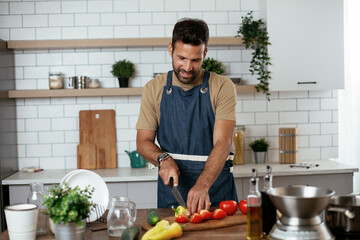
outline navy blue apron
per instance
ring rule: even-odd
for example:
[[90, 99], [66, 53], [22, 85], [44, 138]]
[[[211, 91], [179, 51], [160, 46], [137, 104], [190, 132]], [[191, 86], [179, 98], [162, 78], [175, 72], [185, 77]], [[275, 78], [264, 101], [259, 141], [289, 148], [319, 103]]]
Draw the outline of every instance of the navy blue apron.
[[[172, 70], [167, 73], [167, 83], [163, 91], [160, 107], [160, 121], [157, 136], [158, 143], [163, 151], [176, 154], [197, 155], [208, 156], [213, 148], [213, 133], [215, 118], [211, 103], [209, 91], [209, 82], [210, 72], [205, 71], [202, 84], [186, 91], [177, 86], [172, 85]], [[231, 169], [233, 165], [232, 161], [227, 160], [220, 174], [212, 186], [209, 191], [211, 206], [218, 206], [222, 200], [233, 200], [238, 201], [234, 179]], [[187, 195], [189, 191], [195, 184], [204, 167], [206, 161], [198, 161], [174, 159], [180, 169], [179, 184], [178, 188], [184, 200], [187, 201]], [[158, 177], [158, 208], [165, 208], [176, 207], [179, 205], [171, 192], [171, 187], [165, 185], [160, 177]]]

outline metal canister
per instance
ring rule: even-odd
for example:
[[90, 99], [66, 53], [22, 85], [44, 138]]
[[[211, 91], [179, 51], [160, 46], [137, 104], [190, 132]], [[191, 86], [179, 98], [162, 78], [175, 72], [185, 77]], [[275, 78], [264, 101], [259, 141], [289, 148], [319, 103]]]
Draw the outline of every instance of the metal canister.
[[86, 83], [87, 77], [85, 76], [77, 76], [75, 80], [75, 88], [78, 89], [84, 89], [86, 87]]

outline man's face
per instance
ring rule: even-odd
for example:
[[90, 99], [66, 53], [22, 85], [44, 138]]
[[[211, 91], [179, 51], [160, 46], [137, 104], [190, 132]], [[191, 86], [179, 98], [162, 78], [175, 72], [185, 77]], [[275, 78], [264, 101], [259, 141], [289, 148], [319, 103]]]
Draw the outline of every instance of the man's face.
[[198, 46], [194, 46], [190, 44], [185, 44], [180, 41], [176, 41], [174, 50], [172, 47], [170, 42], [168, 48], [169, 52], [172, 57], [173, 70], [179, 81], [186, 84], [191, 82], [195, 79], [199, 72], [201, 68], [202, 63], [205, 57], [207, 52], [207, 48], [205, 48], [205, 43]]

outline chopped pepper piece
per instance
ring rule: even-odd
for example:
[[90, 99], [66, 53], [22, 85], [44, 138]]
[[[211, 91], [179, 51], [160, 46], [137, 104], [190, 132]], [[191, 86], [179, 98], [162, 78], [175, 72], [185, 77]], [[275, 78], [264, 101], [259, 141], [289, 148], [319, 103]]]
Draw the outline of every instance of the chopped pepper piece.
[[182, 229], [180, 225], [176, 222], [170, 225], [168, 221], [166, 220], [162, 220], [156, 224], [153, 228], [149, 230], [143, 235], [142, 240], [168, 240], [179, 237], [182, 235]]
[[184, 207], [180, 205], [175, 209], [172, 205], [172, 208], [175, 213], [175, 217], [178, 217], [178, 215], [182, 214], [187, 217], [189, 217], [187, 214], [187, 209]]

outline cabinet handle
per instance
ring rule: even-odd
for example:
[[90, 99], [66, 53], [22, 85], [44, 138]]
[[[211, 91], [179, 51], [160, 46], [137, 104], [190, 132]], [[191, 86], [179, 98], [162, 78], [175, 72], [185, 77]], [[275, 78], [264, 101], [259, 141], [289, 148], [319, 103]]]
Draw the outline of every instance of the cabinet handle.
[[298, 84], [317, 84], [317, 82], [315, 81], [313, 82], [298, 82]]

